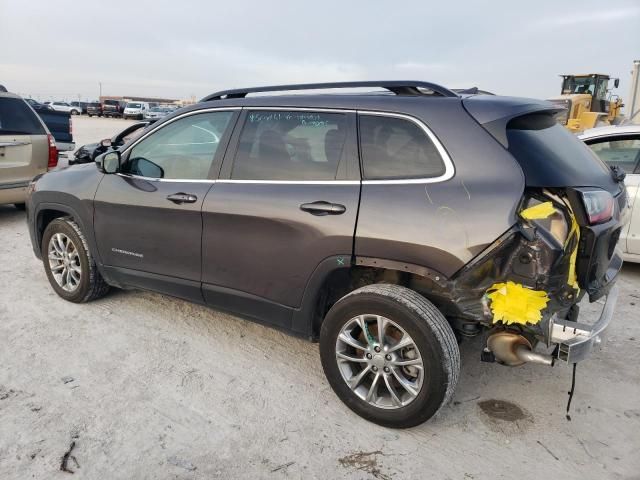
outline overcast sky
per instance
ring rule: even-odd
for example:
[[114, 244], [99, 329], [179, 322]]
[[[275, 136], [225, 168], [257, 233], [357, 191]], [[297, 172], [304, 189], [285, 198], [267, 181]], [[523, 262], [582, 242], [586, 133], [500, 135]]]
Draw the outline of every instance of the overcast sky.
[[242, 0], [220, 1], [120, 1], [0, 0], [0, 83], [16, 93], [47, 99], [95, 99], [99, 93], [99, 81], [104, 95], [143, 95], [175, 98], [200, 97], [220, 89], [271, 84], [328, 81], [391, 79], [430, 80], [453, 88], [475, 86], [502, 94], [545, 98], [559, 93], [559, 74], [601, 72], [620, 77], [620, 95], [628, 96], [632, 61], [640, 58], [640, 1], [587, 0], [579, 1], [536, 0], [530, 3], [510, 0], [441, 2], [319, 0], [315, 1]]

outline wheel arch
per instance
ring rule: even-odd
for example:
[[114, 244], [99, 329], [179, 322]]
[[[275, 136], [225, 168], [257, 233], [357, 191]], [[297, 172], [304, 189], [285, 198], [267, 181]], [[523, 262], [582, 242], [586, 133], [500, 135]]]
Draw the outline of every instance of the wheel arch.
[[326, 314], [334, 303], [344, 296], [363, 286], [379, 283], [395, 284], [407, 287], [432, 300], [430, 292], [443, 290], [447, 287], [448, 278], [436, 270], [423, 266], [381, 258], [340, 256], [333, 256], [326, 259], [318, 265], [307, 283], [300, 308], [294, 311], [292, 322], [293, 330], [315, 341], [319, 338], [320, 329]]
[[50, 202], [38, 203], [34, 213], [33, 230], [34, 240], [34, 251], [39, 259], [41, 256], [42, 239], [45, 230], [50, 223], [57, 218], [66, 217], [70, 217], [78, 224], [87, 240], [89, 247], [94, 258], [99, 259], [98, 252], [92, 229], [92, 225], [88, 225], [76, 209], [66, 204]]

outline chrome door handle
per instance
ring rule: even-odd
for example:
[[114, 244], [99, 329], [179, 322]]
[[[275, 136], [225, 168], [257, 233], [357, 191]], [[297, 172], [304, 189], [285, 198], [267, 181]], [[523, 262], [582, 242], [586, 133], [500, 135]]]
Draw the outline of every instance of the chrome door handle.
[[169, 195], [165, 198], [177, 204], [188, 203], [195, 203], [197, 200], [197, 196], [180, 192], [173, 194]]
[[315, 201], [317, 202], [305, 203], [299, 206], [301, 210], [316, 216], [334, 215], [338, 215], [342, 214], [346, 211], [346, 207], [344, 205], [332, 203], [324, 201]]

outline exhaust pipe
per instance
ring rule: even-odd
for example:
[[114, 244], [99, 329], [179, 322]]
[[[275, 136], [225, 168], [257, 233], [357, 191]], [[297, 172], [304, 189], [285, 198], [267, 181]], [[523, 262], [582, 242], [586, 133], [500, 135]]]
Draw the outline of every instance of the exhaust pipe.
[[514, 332], [500, 331], [490, 335], [487, 341], [487, 349], [492, 352], [498, 362], [508, 366], [518, 366], [527, 363], [535, 363], [549, 366], [553, 366], [554, 361], [553, 356], [534, 352], [530, 343], [525, 337]]

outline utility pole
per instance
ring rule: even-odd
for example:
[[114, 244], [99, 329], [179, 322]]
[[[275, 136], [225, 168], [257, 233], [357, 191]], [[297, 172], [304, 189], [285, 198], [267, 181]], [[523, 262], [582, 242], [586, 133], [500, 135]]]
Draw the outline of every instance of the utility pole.
[[99, 100], [101, 99], [102, 95], [102, 82], [99, 82]]

